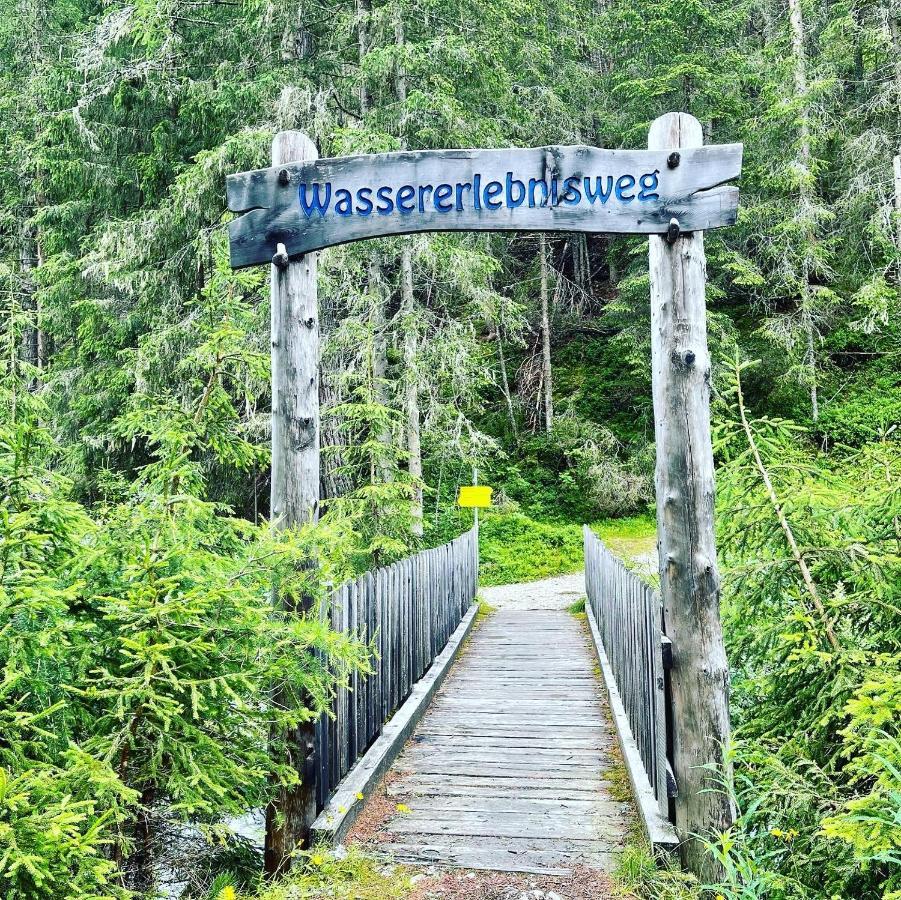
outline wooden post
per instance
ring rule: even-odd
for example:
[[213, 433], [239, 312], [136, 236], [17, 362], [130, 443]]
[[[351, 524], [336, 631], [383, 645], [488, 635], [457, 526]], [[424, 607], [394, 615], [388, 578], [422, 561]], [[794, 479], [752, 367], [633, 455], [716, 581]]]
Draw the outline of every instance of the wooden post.
[[[317, 520], [319, 504], [319, 325], [317, 305], [317, 262], [315, 252], [291, 260], [280, 244], [271, 267], [272, 457], [271, 484], [271, 519], [274, 528], [285, 529]], [[301, 784], [281, 790], [266, 813], [265, 867], [268, 874], [288, 870], [293, 849], [306, 844], [317, 809], [317, 769], [315, 757], [315, 722], [302, 725], [286, 738], [291, 759], [301, 778]], [[303, 133], [290, 131], [277, 134], [272, 145], [273, 166], [319, 158], [313, 142]], [[309, 611], [310, 603], [305, 601], [290, 610], [302, 613]], [[285, 603], [277, 595], [277, 586], [274, 590], [274, 603]], [[276, 696], [275, 702], [285, 702], [285, 698]]]
[[[714, 535], [714, 476], [709, 414], [710, 366], [706, 335], [705, 290], [706, 269], [702, 232], [681, 233], [675, 219], [668, 235], [649, 238], [653, 396], [656, 445], [656, 491], [660, 578], [666, 631], [673, 648], [672, 689], [675, 727], [673, 764], [677, 781], [676, 818], [683, 864], [706, 881], [714, 880], [718, 866], [691, 835], [726, 830], [735, 817], [731, 801], [718, 790], [718, 780], [703, 766], [721, 764], [730, 733], [728, 702], [728, 669], [719, 614], [720, 587]], [[702, 146], [702, 126], [693, 116], [672, 112], [655, 120], [650, 127], [648, 149], [674, 149], [666, 164], [672, 168], [680, 164], [678, 149]]]

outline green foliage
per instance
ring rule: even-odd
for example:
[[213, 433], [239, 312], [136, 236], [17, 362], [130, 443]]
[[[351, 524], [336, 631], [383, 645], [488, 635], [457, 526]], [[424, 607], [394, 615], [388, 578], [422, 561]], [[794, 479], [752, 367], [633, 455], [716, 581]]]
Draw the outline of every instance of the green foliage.
[[[115, 896], [146, 831], [180, 820], [216, 832], [229, 813], [263, 802], [275, 781], [293, 779], [277, 741], [266, 755], [269, 730], [315, 713], [333, 688], [318, 651], [339, 677], [366, 654], [308, 621], [269, 613], [271, 575], [286, 598], [321, 597], [324, 583], [457, 534], [472, 521], [453, 501], [475, 465], [504, 506], [482, 520], [483, 573], [488, 584], [535, 578], [581, 567], [581, 522], [635, 513], [634, 520], [596, 526], [614, 550], [652, 569], [651, 446], [649, 282], [645, 239], [603, 235], [550, 237], [550, 330], [556, 417], [549, 435], [537, 423], [541, 348], [535, 239], [518, 235], [438, 235], [353, 244], [320, 257], [325, 511], [321, 527], [273, 539], [260, 524], [268, 516], [269, 316], [266, 268], [233, 273], [227, 263], [224, 175], [266, 165], [274, 131], [301, 127], [326, 155], [394, 149], [575, 143], [641, 147], [655, 115], [683, 108], [702, 120], [706, 141], [743, 141], [742, 207], [736, 227], [707, 235], [709, 333], [714, 354], [735, 346], [764, 364], [741, 372], [756, 441], [815, 588], [804, 582], [737, 417], [728, 363], [715, 366], [725, 622], [734, 670], [738, 827], [713, 847], [731, 873], [723, 897], [867, 898], [897, 891], [898, 741], [898, 374], [899, 252], [891, 158], [899, 151], [898, 11], [886, 0], [801, 3], [804, 80], [785, 4], [766, 0], [609, 0], [603, 3], [388, 0], [372, 4], [233, 2], [18, 0], [0, 7], [0, 295], [3, 311], [0, 423], [0, 774], [0, 893], [14, 897]], [[271, 683], [311, 699], [296, 710], [270, 704]], [[414, 534], [413, 501], [424, 489], [426, 536]], [[411, 451], [414, 417], [421, 427], [422, 478]]]
[[700, 900], [702, 895], [696, 880], [693, 876], [683, 873], [673, 864], [662, 864], [654, 855], [650, 848], [640, 839], [635, 839], [627, 846], [619, 857], [614, 874], [615, 879], [624, 896], [641, 900]]
[[[720, 545], [724, 564], [724, 625], [733, 666], [734, 715], [737, 726], [735, 795], [742, 815], [733, 833], [713, 845], [731, 876], [729, 897], [883, 897], [897, 889], [899, 765], [898, 659], [901, 648], [901, 619], [896, 601], [901, 587], [901, 554], [897, 527], [901, 489], [901, 456], [893, 443], [870, 444], [861, 452], [828, 461], [810, 447], [803, 429], [780, 419], [753, 416], [743, 403], [739, 380], [748, 366], [735, 365], [718, 433]], [[810, 578], [788, 544], [792, 534]], [[764, 474], [771, 480], [773, 496], [765, 486]]]
[[[151, 883], [142, 862], [150, 836], [178, 821], [221, 831], [228, 819], [266, 803], [276, 785], [296, 783], [298, 774], [273, 736], [320, 714], [351, 667], [366, 668], [367, 649], [322, 625], [316, 616], [274, 615], [269, 590], [274, 577], [287, 608], [302, 597], [321, 597], [325, 578], [338, 580], [346, 574], [348, 530], [342, 524], [279, 534], [226, 515], [217, 506], [196, 496], [204, 482], [187, 449], [198, 437], [196, 416], [183, 431], [180, 417], [142, 419], [164, 429], [147, 435], [158, 454], [120, 502], [87, 511], [71, 499], [71, 485], [49, 467], [56, 449], [38, 420], [42, 403], [3, 384], [4, 424], [0, 425], [0, 489], [5, 499], [0, 527], [0, 657], [3, 661], [0, 714], [5, 739], [0, 745], [0, 885], [9, 898], [56, 898], [69, 889], [84, 897], [124, 897], [116, 858], [133, 860], [128, 881], [141, 888]], [[274, 685], [279, 686], [279, 705], [265, 700]]]
[[[237, 894], [237, 900], [290, 900], [295, 897], [327, 896], [342, 900], [402, 900], [414, 891], [410, 882], [411, 872], [402, 866], [394, 865], [388, 866], [352, 847], [339, 855], [324, 848], [311, 850], [300, 857], [301, 865], [286, 878], [272, 886], [262, 887], [259, 892], [251, 895]], [[235, 900], [235, 896], [221, 893], [213, 900]]]
[[538, 522], [521, 513], [488, 512], [480, 522], [480, 584], [487, 586], [535, 580], [553, 575], [577, 571], [583, 566], [581, 528], [576, 525], [554, 524]]

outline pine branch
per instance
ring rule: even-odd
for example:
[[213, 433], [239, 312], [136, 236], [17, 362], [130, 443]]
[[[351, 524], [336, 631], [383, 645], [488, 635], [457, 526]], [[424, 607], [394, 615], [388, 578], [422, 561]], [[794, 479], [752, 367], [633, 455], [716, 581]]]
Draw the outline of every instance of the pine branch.
[[763, 461], [747, 416], [741, 384], [740, 366], [736, 357], [735, 365], [736, 387], [739, 413], [743, 429], [753, 456], [757, 470], [764, 484], [771, 504], [774, 510], [795, 562], [799, 569], [806, 589], [824, 625], [829, 642], [835, 652], [839, 650], [839, 645], [818, 590], [776, 493], [768, 471]]

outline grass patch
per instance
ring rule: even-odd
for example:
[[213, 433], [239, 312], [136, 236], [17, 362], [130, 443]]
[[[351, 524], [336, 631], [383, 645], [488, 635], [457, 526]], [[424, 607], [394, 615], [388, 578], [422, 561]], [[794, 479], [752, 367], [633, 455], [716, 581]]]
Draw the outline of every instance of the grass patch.
[[584, 615], [586, 607], [586, 598], [582, 596], [582, 598], [574, 602], [567, 607], [567, 611], [574, 616]]
[[701, 900], [703, 895], [698, 882], [695, 877], [679, 870], [674, 861], [658, 861], [646, 843], [637, 837], [635, 842], [626, 847], [619, 859], [614, 879], [624, 896], [642, 900]]
[[482, 598], [478, 598], [479, 602], [477, 614], [477, 619], [482, 619], [490, 615], [496, 611], [496, 607], [492, 605]]
[[334, 900], [400, 900], [409, 896], [413, 889], [410, 880], [416, 871], [397, 865], [390, 865], [374, 859], [352, 847], [338, 857], [333, 850], [319, 849], [306, 853], [295, 865], [297, 869], [273, 884], [264, 886], [256, 893], [249, 894], [237, 893], [227, 885], [217, 886], [216, 892], [212, 893], [212, 900], [303, 900], [314, 897], [328, 897]]
[[[480, 584], [490, 586], [532, 581], [548, 577], [580, 571], [584, 567], [582, 530], [580, 524], [537, 521], [520, 512], [487, 511], [480, 525]], [[654, 552], [656, 541], [656, 523], [652, 516], [647, 514], [592, 523], [592, 528], [611, 549], [628, 563], [632, 560], [647, 561], [648, 556]]]
[[652, 515], [643, 515], [616, 519], [609, 519], [594, 523], [591, 526], [594, 531], [614, 553], [628, 560], [646, 557], [654, 552], [656, 545], [656, 521]]
[[582, 532], [580, 525], [539, 522], [521, 513], [487, 513], [480, 525], [480, 581], [483, 586], [490, 586], [532, 581], [551, 576], [579, 571], [583, 566]]

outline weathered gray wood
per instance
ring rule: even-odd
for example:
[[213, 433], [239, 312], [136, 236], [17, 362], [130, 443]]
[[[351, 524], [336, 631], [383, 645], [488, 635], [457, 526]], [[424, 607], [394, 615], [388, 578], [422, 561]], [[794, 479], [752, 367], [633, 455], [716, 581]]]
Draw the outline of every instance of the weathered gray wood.
[[634, 738], [615, 678], [611, 663], [606, 654], [603, 641], [598, 630], [593, 609], [588, 609], [588, 621], [604, 680], [607, 688], [609, 705], [617, 731], [623, 758], [629, 777], [633, 794], [639, 809], [641, 823], [647, 837], [653, 847], [668, 853], [674, 851], [680, 842], [672, 825], [661, 812], [645, 766]]
[[554, 849], [546, 849], [543, 839], [527, 838], [473, 838], [466, 836], [443, 835], [434, 837], [426, 846], [395, 841], [390, 846], [390, 858], [400, 861], [426, 862], [443, 866], [552, 875], [568, 875], [574, 865], [587, 865], [602, 869], [612, 869], [617, 848], [614, 844], [580, 842], [564, 849], [560, 841], [554, 842]]
[[[467, 650], [394, 767], [402, 777], [388, 788], [389, 795], [404, 799], [411, 812], [394, 817], [384, 830], [394, 838], [390, 846], [406, 845], [405, 858], [427, 861], [429, 846], [518, 849], [505, 861], [512, 871], [529, 871], [542, 865], [543, 859], [526, 851], [526, 840], [543, 852], [569, 853], [575, 845], [610, 850], [622, 840], [628, 828], [624, 805], [611, 799], [605, 775], [612, 767], [613, 734], [602, 715], [596, 679], [594, 690], [577, 688], [577, 697], [565, 694], [568, 668], [581, 673], [585, 684], [592, 684], [594, 666], [576, 620], [562, 611], [493, 614], [476, 632]], [[453, 569], [453, 583], [442, 585], [443, 596], [452, 598], [450, 615], [457, 609], [459, 589], [473, 584], [469, 570]], [[561, 673], [562, 694], [547, 693], [541, 686]], [[444, 856], [452, 866], [454, 858], [478, 862], [471, 849], [462, 856], [448, 851]], [[514, 668], [505, 668], [507, 656], [514, 657]], [[502, 681], [492, 675], [498, 670], [508, 674]], [[473, 677], [472, 672], [487, 669], [490, 674]]]
[[[319, 332], [316, 278], [316, 254], [309, 253], [302, 258], [271, 267], [271, 381], [272, 387], [271, 520], [274, 528], [291, 528], [317, 520], [319, 503]], [[312, 722], [301, 724], [288, 740], [293, 760], [301, 776], [301, 784], [281, 789], [266, 811], [265, 866], [269, 874], [288, 868], [294, 848], [306, 845], [317, 808], [317, 767], [315, 763], [316, 725]], [[292, 131], [279, 133], [272, 142], [273, 165], [308, 164], [317, 158], [316, 148], [304, 134]], [[302, 599], [300, 612], [310, 612], [311, 601]], [[258, 262], [271, 261], [277, 249], [275, 245], [270, 253]]]
[[403, 862], [408, 860], [419, 861], [426, 859], [434, 865], [478, 870], [524, 872], [552, 876], [567, 876], [571, 870], [563, 867], [568, 863], [572, 865], [573, 859], [558, 852], [533, 850], [529, 852], [529, 865], [525, 866], [511, 862], [511, 851], [507, 848], [485, 847], [479, 842], [469, 842], [480, 846], [447, 847], [442, 844], [435, 844], [424, 847], [399, 843], [393, 844], [390, 858]]
[[615, 691], [615, 699], [622, 707], [622, 715], [615, 718], [622, 743], [626, 743], [636, 751], [637, 759], [626, 754], [627, 764], [640, 766], [644, 773], [632, 773], [646, 830], [652, 832], [658, 828], [654, 821], [648, 822], [644, 789], [648, 786], [656, 798], [657, 815], [667, 818], [669, 802], [666, 779], [666, 713], [664, 696], [660, 599], [617, 559], [586, 526], [584, 532], [587, 595], [592, 626], [604, 651], [609, 671], [604, 670], [605, 678]]
[[[717, 787], [719, 780], [707, 767], [723, 764], [723, 747], [729, 743], [728, 670], [719, 614], [720, 592], [714, 533], [714, 474], [710, 427], [710, 362], [707, 344], [705, 300], [706, 266], [702, 233], [681, 236], [671, 244], [659, 237], [650, 237], [652, 379], [656, 449], [656, 485], [660, 579], [666, 631], [673, 642], [674, 662], [671, 677], [675, 721], [673, 768], [680, 787], [676, 801], [676, 827], [683, 841], [680, 851], [684, 866], [708, 881], [716, 875], [715, 864], [694, 835], [727, 831], [735, 816], [729, 798]], [[669, 114], [654, 120], [648, 137], [652, 149], [693, 148], [703, 143], [700, 122], [685, 114]]]
[[[227, 176], [228, 209], [246, 213], [229, 223], [232, 266], [237, 268], [270, 260], [281, 242], [290, 254], [301, 254], [339, 243], [387, 235], [431, 231], [512, 230], [665, 233], [674, 216], [685, 230], [707, 229], [734, 223], [739, 195], [736, 188], [720, 186], [740, 175], [742, 146], [734, 144], [682, 150], [678, 166], [670, 168], [666, 150], [611, 150], [580, 146], [553, 146], [527, 149], [418, 151], [323, 159], [311, 164], [285, 165]], [[311, 204], [313, 185], [319, 186], [324, 204], [325, 185], [329, 184], [329, 210], [321, 215]], [[350, 206], [336, 212], [338, 189], [349, 191]], [[390, 190], [392, 209], [375, 194], [380, 187]], [[308, 217], [300, 205], [300, 189], [311, 213]], [[608, 199], [597, 195], [597, 178]], [[588, 201], [586, 181], [597, 199]], [[408, 211], [399, 212], [395, 199]]]
[[[335, 630], [353, 633], [362, 640], [374, 642], [373, 674], [365, 678], [356, 672], [351, 675], [349, 688], [338, 688], [333, 705], [334, 718], [317, 726], [316, 744], [322, 783], [318, 791], [320, 809], [330, 795], [342, 787], [341, 781], [382, 731], [385, 723], [415, 690], [420, 680], [430, 673], [432, 645], [442, 652], [447, 642], [436, 634], [437, 623], [418, 616], [424, 610], [430, 594], [442, 590], [437, 571], [431, 581], [424, 577], [427, 553], [445, 568], [459, 565], [464, 552], [471, 548], [466, 534], [451, 542], [443, 556], [430, 551], [366, 574], [339, 587], [331, 599], [331, 624]], [[464, 614], [470, 611], [474, 592], [459, 598], [456, 591], [449, 616], [442, 624], [449, 636], [455, 632]], [[439, 598], [435, 595], [434, 604], [438, 608]]]
[[311, 833], [316, 840], [333, 843], [341, 840], [362, 810], [362, 804], [358, 802], [358, 793], [368, 797], [375, 786], [391, 765], [442, 683], [474, 624], [477, 610], [472, 606], [426, 677], [417, 684], [403, 705], [383, 728], [382, 733], [365, 755], [348, 774], [312, 826]]
[[[535, 817], [507, 816], [496, 814], [483, 816], [469, 813], [461, 813], [452, 817], [421, 817], [414, 813], [392, 820], [385, 828], [390, 834], [421, 835], [431, 835], [442, 834], [502, 837], [513, 837], [586, 840], [586, 822], [580, 817], [539, 819]], [[620, 832], [629, 824], [623, 816], [622, 820], [610, 824]]]
[[500, 734], [472, 729], [467, 733], [448, 728], [443, 731], [429, 730], [423, 729], [418, 730], [415, 741], [418, 746], [438, 746], [449, 749], [459, 747], [461, 738], [466, 737], [466, 747], [508, 747], [562, 749], [568, 748], [593, 750], [599, 745], [604, 746], [603, 740], [599, 741], [596, 735], [589, 734], [574, 738], [559, 736], [555, 728], [533, 730], [523, 736], [515, 733]]
[[521, 780], [512, 778], [506, 779], [488, 775], [466, 774], [453, 776], [422, 774], [418, 773], [401, 778], [389, 785], [387, 792], [389, 796], [403, 796], [407, 794], [440, 794], [448, 796], [482, 796], [547, 797], [559, 800], [563, 796], [579, 799], [596, 799], [606, 784], [599, 773], [584, 781], [555, 777], [549, 772], [545, 778], [539, 776]]

